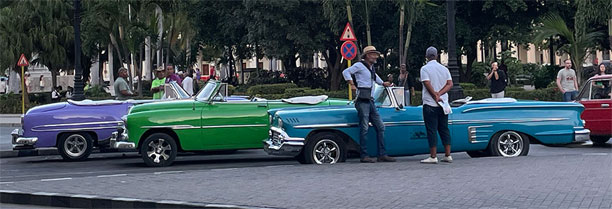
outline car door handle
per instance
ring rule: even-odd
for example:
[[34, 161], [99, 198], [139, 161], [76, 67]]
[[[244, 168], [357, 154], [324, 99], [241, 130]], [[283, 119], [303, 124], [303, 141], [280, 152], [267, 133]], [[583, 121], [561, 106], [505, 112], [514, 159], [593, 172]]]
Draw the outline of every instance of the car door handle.
[[601, 104], [601, 107], [605, 108], [610, 107], [610, 104]]

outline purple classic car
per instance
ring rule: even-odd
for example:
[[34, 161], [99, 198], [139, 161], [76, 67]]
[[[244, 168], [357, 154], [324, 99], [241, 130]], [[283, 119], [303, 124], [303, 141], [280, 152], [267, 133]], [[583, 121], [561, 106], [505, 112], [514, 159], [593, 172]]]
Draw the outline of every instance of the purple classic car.
[[[94, 147], [102, 149], [120, 149], [124, 148], [128, 149], [132, 147], [111, 146], [110, 140], [111, 134], [123, 125], [122, 117], [127, 114], [129, 109], [134, 105], [155, 101], [153, 100], [128, 100], [124, 101], [112, 100], [93, 101], [89, 100], [79, 101], [68, 100], [68, 102], [62, 102], [39, 106], [33, 108], [27, 111], [26, 115], [22, 115], [22, 128], [13, 130], [12, 135], [13, 150], [32, 149], [50, 147], [56, 147], [62, 157], [66, 160], [79, 160], [86, 159], [90, 154]], [[191, 97], [177, 84], [174, 82], [166, 85], [163, 100], [182, 99], [186, 99]]]

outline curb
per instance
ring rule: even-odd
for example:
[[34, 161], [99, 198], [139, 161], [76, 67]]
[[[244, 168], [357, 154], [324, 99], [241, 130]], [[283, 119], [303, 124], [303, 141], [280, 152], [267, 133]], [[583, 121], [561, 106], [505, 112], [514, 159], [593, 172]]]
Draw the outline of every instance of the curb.
[[138, 199], [128, 198], [115, 198], [101, 197], [93, 195], [73, 195], [54, 193], [38, 192], [34, 193], [30, 193], [8, 190], [0, 190], [0, 203], [32, 205], [55, 207], [78, 208], [191, 208], [224, 209], [232, 208], [239, 209], [254, 209], [260, 207], [240, 206], [236, 205], [214, 204], [198, 203], [178, 201], [166, 200], [158, 201]]
[[0, 123], [0, 127], [21, 127], [21, 123]]
[[53, 155], [57, 155], [59, 154], [57, 150], [58, 149], [27, 149], [25, 150], [8, 150], [0, 151], [0, 158], [25, 157], [28, 156], [38, 156]]

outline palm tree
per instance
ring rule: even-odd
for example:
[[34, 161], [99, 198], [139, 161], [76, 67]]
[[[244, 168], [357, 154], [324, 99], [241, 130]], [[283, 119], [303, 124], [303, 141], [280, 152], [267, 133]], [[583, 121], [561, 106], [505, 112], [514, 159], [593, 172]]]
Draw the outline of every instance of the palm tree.
[[568, 28], [566, 22], [557, 14], [550, 14], [543, 17], [542, 20], [541, 25], [536, 28], [536, 32], [535, 43], [540, 43], [552, 36], [562, 38], [566, 40], [566, 44], [562, 45], [559, 50], [570, 55], [570, 58], [574, 64], [579, 82], [583, 82], [582, 75], [582, 65], [587, 55], [587, 51], [594, 46], [596, 42], [604, 33], [598, 32], [576, 32]]

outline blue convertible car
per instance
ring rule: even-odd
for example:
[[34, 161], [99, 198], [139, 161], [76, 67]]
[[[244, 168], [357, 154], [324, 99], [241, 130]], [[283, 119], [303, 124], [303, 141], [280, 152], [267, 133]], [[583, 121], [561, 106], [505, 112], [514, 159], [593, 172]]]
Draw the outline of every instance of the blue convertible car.
[[[518, 101], [512, 98], [492, 99], [473, 101], [468, 98], [452, 102], [452, 113], [449, 117], [449, 126], [452, 138], [453, 152], [467, 152], [471, 157], [488, 156], [514, 157], [528, 154], [530, 143], [553, 144], [563, 144], [588, 140], [590, 131], [584, 128], [584, 122], [579, 117], [584, 108], [581, 104], [565, 102]], [[270, 110], [270, 137], [264, 141], [264, 148], [269, 154], [295, 156], [300, 163], [332, 164], [345, 161], [349, 151], [358, 151], [359, 134], [357, 113], [352, 103], [345, 106], [337, 106], [306, 108], [291, 108]], [[385, 141], [388, 154], [396, 156], [423, 154], [428, 153], [428, 145], [422, 113], [422, 106], [403, 106], [403, 88], [385, 88], [378, 86], [375, 92], [375, 101], [386, 128], [385, 133]], [[369, 140], [368, 152], [376, 155], [376, 140]], [[368, 134], [369, 139], [375, 139], [375, 132], [372, 126]], [[443, 152], [443, 146], [439, 146], [439, 151]]]

